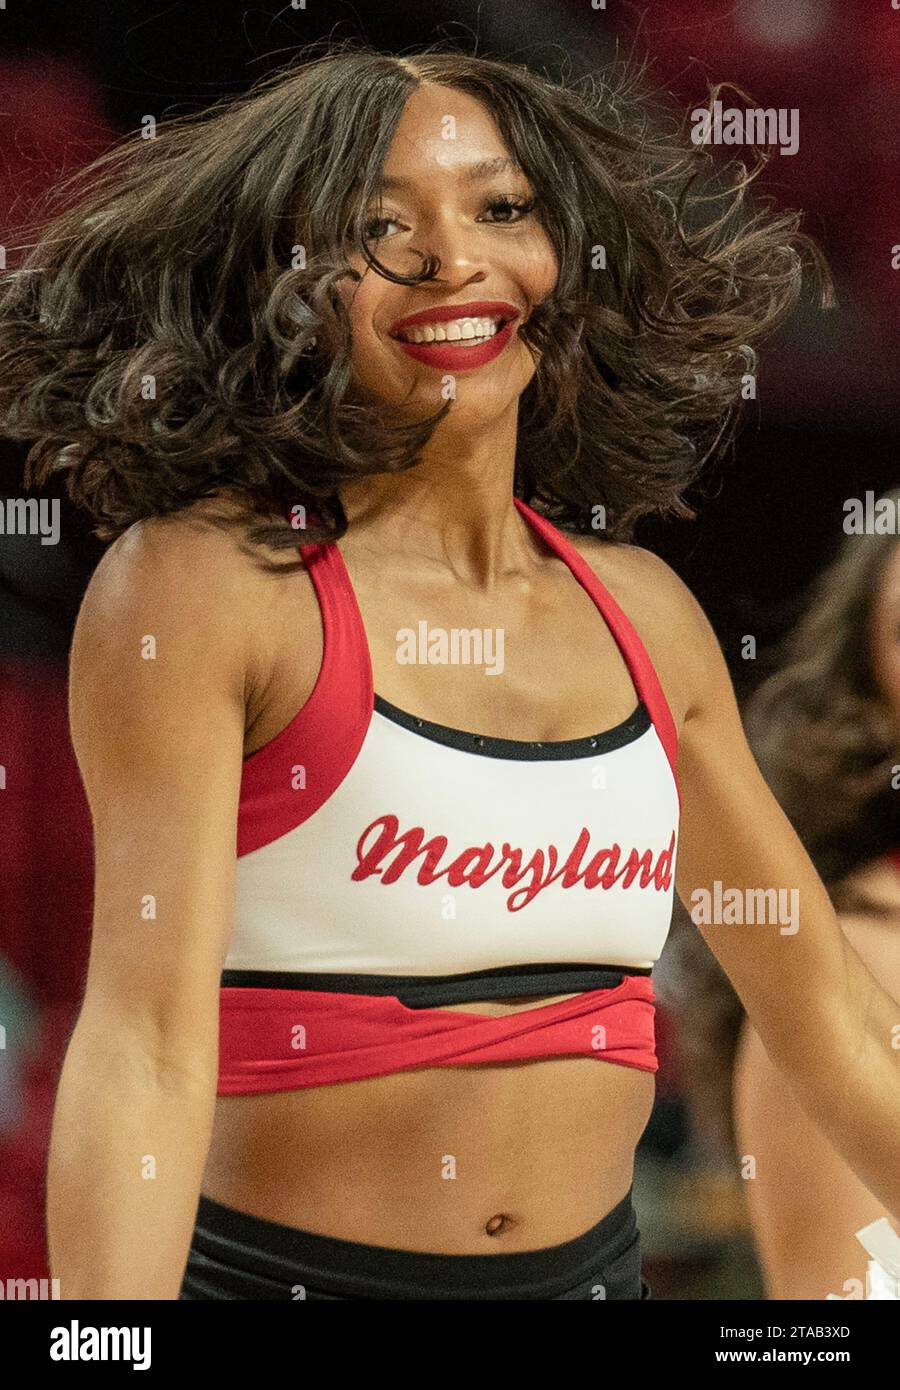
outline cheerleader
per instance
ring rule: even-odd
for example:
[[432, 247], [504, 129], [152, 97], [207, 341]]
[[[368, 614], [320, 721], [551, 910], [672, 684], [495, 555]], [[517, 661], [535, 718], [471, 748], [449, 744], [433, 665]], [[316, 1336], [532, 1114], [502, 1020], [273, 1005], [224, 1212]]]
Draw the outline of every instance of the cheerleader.
[[685, 131], [656, 133], [639, 112], [629, 83], [561, 86], [512, 64], [437, 50], [401, 59], [350, 46], [289, 68], [246, 96], [122, 144], [92, 169], [6, 284], [0, 319], [0, 412], [6, 429], [32, 441], [29, 480], [60, 479], [110, 544], [87, 590], [70, 655], [72, 733], [94, 820], [96, 871], [92, 949], [81, 1013], [68, 1049], [54, 1116], [48, 1203], [51, 1263], [65, 1299], [646, 1299], [631, 1191], [634, 1151], [653, 1105], [653, 969], [666, 937], [675, 893], [797, 893], [800, 923], [711, 921], [706, 934], [771, 1055], [849, 1166], [891, 1212], [899, 1211], [896, 1008], [843, 937], [825, 887], [750, 756], [719, 644], [698, 605], [669, 567], [630, 540], [641, 515], [689, 512], [682, 495], [732, 429], [756, 345], [782, 323], [797, 299], [804, 260], [825, 271], [794, 215], [749, 208], [746, 171], [704, 195], [694, 177], [710, 160]]

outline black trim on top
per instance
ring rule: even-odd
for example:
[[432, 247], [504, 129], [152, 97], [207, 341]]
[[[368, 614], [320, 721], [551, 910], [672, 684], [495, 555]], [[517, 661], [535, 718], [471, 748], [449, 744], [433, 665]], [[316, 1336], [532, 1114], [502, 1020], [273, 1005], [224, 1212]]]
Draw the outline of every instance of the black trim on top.
[[374, 697], [374, 709], [393, 722], [415, 734], [459, 750], [495, 758], [514, 760], [571, 760], [589, 757], [616, 749], [634, 741], [653, 726], [647, 706], [640, 699], [632, 714], [624, 721], [610, 729], [591, 736], [561, 741], [521, 741], [463, 731], [415, 716], [397, 707], [376, 693]]
[[312, 972], [285, 972], [246, 970], [224, 970], [221, 977], [221, 987], [285, 989], [328, 992], [396, 998], [407, 1007], [437, 1007], [443, 1004], [533, 996], [580, 993], [585, 991], [617, 987], [629, 975], [650, 976], [651, 968], [571, 963], [552, 963], [502, 967], [463, 974], [439, 976], [397, 976], [366, 974], [335, 974]]

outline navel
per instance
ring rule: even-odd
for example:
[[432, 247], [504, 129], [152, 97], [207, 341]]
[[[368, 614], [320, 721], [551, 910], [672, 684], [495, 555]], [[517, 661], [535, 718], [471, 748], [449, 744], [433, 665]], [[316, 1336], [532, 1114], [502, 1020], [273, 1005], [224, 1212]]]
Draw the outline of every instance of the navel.
[[489, 1219], [485, 1226], [485, 1230], [488, 1235], [494, 1236], [503, 1234], [512, 1229], [516, 1224], [515, 1220], [511, 1217], [505, 1214], [497, 1214]]

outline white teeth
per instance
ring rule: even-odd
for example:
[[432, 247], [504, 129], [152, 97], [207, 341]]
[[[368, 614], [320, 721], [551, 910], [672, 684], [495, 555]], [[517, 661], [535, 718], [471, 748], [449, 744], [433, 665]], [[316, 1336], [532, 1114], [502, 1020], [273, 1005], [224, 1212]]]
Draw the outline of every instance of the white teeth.
[[468, 345], [475, 345], [480, 342], [486, 341], [495, 336], [499, 328], [500, 320], [492, 318], [461, 318], [456, 320], [431, 324], [419, 324], [402, 331], [398, 336], [404, 341], [420, 344], [447, 342], [464, 342]]

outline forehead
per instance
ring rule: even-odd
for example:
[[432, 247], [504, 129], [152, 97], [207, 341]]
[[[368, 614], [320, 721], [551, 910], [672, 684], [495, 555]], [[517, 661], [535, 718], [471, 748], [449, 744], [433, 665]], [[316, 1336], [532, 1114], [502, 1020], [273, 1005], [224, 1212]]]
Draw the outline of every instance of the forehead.
[[385, 188], [403, 188], [405, 180], [424, 175], [465, 179], [520, 172], [487, 108], [473, 96], [449, 87], [430, 84], [415, 90], [407, 102], [384, 164], [382, 183]]

